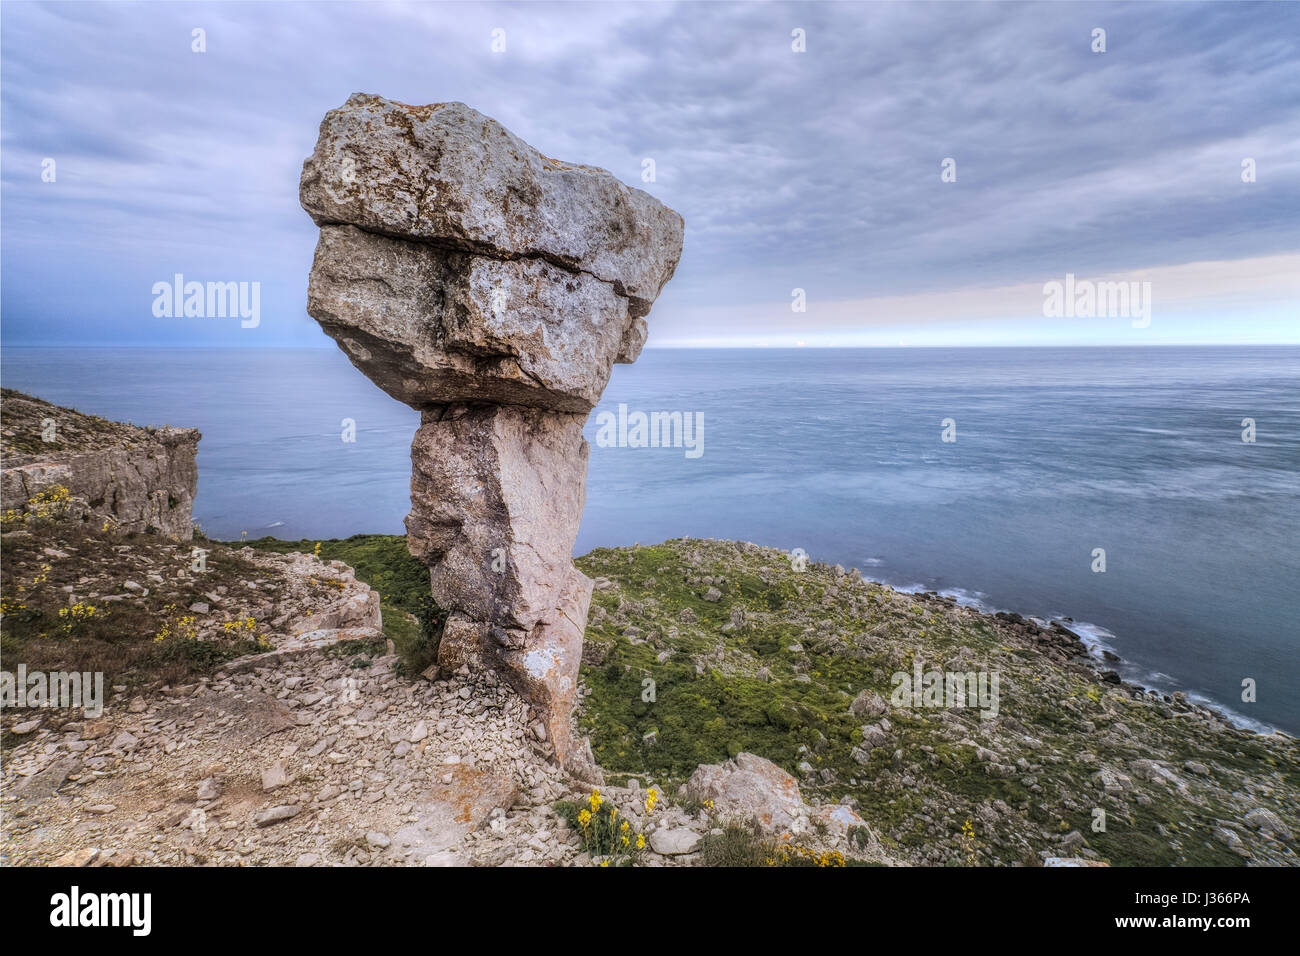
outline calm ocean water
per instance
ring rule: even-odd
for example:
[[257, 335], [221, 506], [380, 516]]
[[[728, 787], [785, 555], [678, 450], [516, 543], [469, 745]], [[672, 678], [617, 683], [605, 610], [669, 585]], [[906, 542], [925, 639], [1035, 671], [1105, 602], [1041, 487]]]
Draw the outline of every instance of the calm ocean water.
[[[1071, 616], [1089, 638], [1125, 657], [1124, 675], [1164, 689], [1184, 688], [1253, 721], [1300, 733], [1300, 347], [1145, 349], [648, 350], [635, 366], [618, 366], [599, 410], [703, 412], [703, 456], [689, 459], [682, 448], [597, 447], [593, 414], [587, 507], [576, 551], [684, 535], [743, 539], [806, 552], [897, 586], [949, 592], [970, 603], [1043, 616]], [[334, 350], [6, 349], [3, 355], [3, 384], [109, 418], [201, 428], [196, 518], [211, 536], [341, 537], [360, 532], [400, 532], [408, 506], [409, 446], [419, 415], [385, 396]], [[1257, 681], [1258, 702], [1240, 703], [1242, 679]], [[1243, 418], [1257, 421], [1257, 442], [1241, 441]], [[941, 442], [941, 421], [955, 419], [957, 441]], [[1093, 549], [1106, 549], [1106, 573], [1091, 571]], [[340, 440], [345, 417], [356, 420], [356, 443]]]

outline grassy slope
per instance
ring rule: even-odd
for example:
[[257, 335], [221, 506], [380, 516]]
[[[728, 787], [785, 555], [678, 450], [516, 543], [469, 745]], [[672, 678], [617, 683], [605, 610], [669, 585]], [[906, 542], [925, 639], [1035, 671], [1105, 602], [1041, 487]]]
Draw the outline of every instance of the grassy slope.
[[[205, 593], [224, 587], [237, 590], [244, 581], [264, 574], [228, 550], [212, 549], [208, 555], [206, 575], [177, 577], [191, 562], [191, 544], [174, 542], [160, 536], [99, 531], [93, 524], [62, 520], [45, 522], [34, 530], [6, 534], [0, 566], [0, 589], [4, 595], [4, 618], [0, 626], [0, 657], [25, 663], [30, 671], [104, 672], [110, 681], [134, 683], [156, 679], [177, 683], [234, 657], [265, 649], [252, 641], [212, 643], [177, 639], [159, 644], [154, 639], [162, 626], [174, 623], [190, 604], [208, 600]], [[134, 578], [148, 587], [121, 601], [85, 600], [94, 610], [93, 616], [74, 627], [59, 612], [68, 610], [69, 587], [81, 596], [95, 590], [108, 594], [123, 591], [123, 581]], [[167, 585], [156, 584], [147, 576], [151, 572], [166, 572]]]
[[[1234, 821], [1258, 804], [1286, 816], [1294, 829], [1300, 778], [1295, 741], [1268, 741], [1198, 717], [1192, 708], [1100, 682], [1092, 668], [1059, 655], [1054, 661], [1014, 623], [954, 608], [941, 599], [900, 594], [815, 564], [800, 574], [779, 551], [694, 539], [631, 549], [599, 550], [577, 561], [588, 574], [611, 582], [594, 597], [587, 641], [609, 646], [604, 662], [584, 675], [592, 693], [582, 716], [603, 767], [631, 772], [646, 768], [674, 777], [743, 749], [763, 755], [801, 776], [805, 792], [830, 801], [850, 797], [870, 823], [917, 862], [1013, 862], [1033, 860], [1044, 850], [1065, 855], [1060, 836], [1078, 830], [1098, 857], [1117, 863], [1235, 865], [1243, 860], [1211, 835], [1220, 820]], [[916, 654], [931, 668], [998, 672], [1002, 683], [999, 719], [984, 722], [971, 710], [889, 708], [888, 743], [871, 750], [865, 766], [852, 756], [865, 728], [880, 718], [850, 714], [849, 701], [865, 689], [889, 701], [892, 673], [910, 670]], [[1186, 790], [1141, 779], [1130, 764], [1143, 759], [1170, 761]], [[1104, 796], [1099, 769], [1130, 777], [1122, 796]], [[657, 702], [646, 704], [638, 693], [645, 676], [656, 681]], [[1092, 810], [1107, 810], [1107, 833], [1091, 832]], [[1188, 759], [1208, 765], [1207, 779], [1182, 770]], [[965, 820], [973, 820], [974, 840], [959, 835]], [[703, 600], [709, 586], [723, 592], [717, 602]], [[642, 735], [658, 731], [649, 747]], [[814, 773], [798, 773], [804, 761]]]
[[[781, 552], [726, 542], [687, 540], [646, 547], [596, 550], [576, 563], [598, 582], [588, 624], [583, 680], [590, 693], [578, 716], [606, 772], [683, 779], [701, 762], [715, 762], [744, 749], [765, 756], [798, 775], [807, 796], [825, 801], [851, 798], [865, 818], [903, 857], [933, 863], [1036, 861], [1043, 851], [1073, 856], [1061, 837], [1076, 830], [1087, 839], [1083, 850], [1116, 864], [1240, 864], [1245, 861], [1213, 833], [1226, 823], [1260, 861], [1294, 862], [1296, 857], [1239, 823], [1257, 805], [1299, 830], [1300, 756], [1294, 741], [1238, 732], [1194, 707], [1101, 682], [1092, 668], [1031, 638], [1034, 628], [956, 609], [941, 599], [900, 594], [817, 564], [797, 573]], [[863, 728], [881, 718], [849, 713], [849, 701], [866, 689], [888, 700], [894, 671], [910, 669], [915, 654], [930, 668], [997, 671], [1002, 681], [999, 719], [982, 722], [974, 710], [890, 709], [887, 745], [862, 751]], [[385, 608], [414, 613], [427, 593], [427, 573], [407, 554], [402, 537], [365, 535], [322, 543], [322, 555], [345, 561], [384, 596]], [[1178, 778], [1177, 786], [1146, 779], [1133, 761], [1164, 760]], [[1101, 769], [1127, 778], [1113, 796], [1101, 789]], [[315, 543], [262, 540], [257, 546], [310, 551]], [[1093, 808], [1106, 809], [1107, 833], [1092, 832]], [[1206, 765], [1208, 776], [1183, 769], [1188, 760]], [[654, 680], [655, 700], [643, 700], [646, 678]], [[718, 602], [704, 599], [711, 586], [722, 592]], [[969, 819], [975, 836], [961, 835]]]

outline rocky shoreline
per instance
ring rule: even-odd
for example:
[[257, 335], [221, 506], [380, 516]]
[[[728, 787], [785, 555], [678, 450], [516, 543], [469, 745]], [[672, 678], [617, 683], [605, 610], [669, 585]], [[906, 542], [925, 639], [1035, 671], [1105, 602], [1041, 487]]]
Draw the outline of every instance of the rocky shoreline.
[[1120, 684], [1130, 690], [1157, 695], [1168, 700], [1189, 701], [1241, 730], [1263, 735], [1277, 734], [1293, 738], [1297, 736], [1271, 724], [1253, 719], [1213, 699], [1184, 690], [1174, 690], [1123, 677], [1119, 672], [1119, 666], [1131, 663], [1095, 638], [1090, 640], [1083, 625], [1068, 616], [1049, 617], [1002, 608], [990, 608], [981, 602], [963, 602], [949, 593], [915, 588], [898, 588], [883, 581], [867, 578], [871, 583], [907, 594], [914, 594], [933, 600], [946, 601], [998, 619], [1045, 629], [1063, 631], [1075, 638], [1083, 648], [1088, 663], [1096, 669], [1099, 680]]

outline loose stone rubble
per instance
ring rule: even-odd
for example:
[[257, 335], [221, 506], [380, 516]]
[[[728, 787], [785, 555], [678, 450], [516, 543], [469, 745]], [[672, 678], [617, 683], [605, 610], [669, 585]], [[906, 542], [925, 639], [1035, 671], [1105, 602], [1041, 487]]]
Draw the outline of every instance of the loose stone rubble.
[[[3, 776], [7, 819], [5, 864], [76, 862], [89, 846], [98, 850], [95, 865], [132, 864], [418, 865], [427, 862], [477, 862], [459, 843], [495, 810], [535, 811], [566, 792], [566, 781], [531, 731], [528, 705], [489, 673], [473, 678], [466, 672], [437, 683], [397, 678], [391, 657], [349, 657], [336, 651], [305, 652], [264, 666], [223, 671], [188, 686], [166, 688], [132, 709], [122, 695], [99, 720], [50, 714], [8, 754]], [[557, 862], [578, 855], [558, 840], [546, 850]]]
[[[393, 674], [394, 657], [348, 656], [346, 644], [285, 657], [269, 666], [223, 670], [208, 678], [134, 699], [123, 688], [100, 719], [48, 712], [9, 749], [3, 772], [4, 840], [0, 864], [91, 866], [176, 865], [418, 866], [583, 865], [597, 862], [582, 850], [578, 836], [551, 804], [562, 798], [581, 800], [585, 796], [551, 759], [530, 707], [491, 672], [460, 671], [444, 681], [406, 680]], [[652, 782], [634, 781], [600, 790], [649, 841], [640, 866], [697, 865], [702, 839], [732, 814], [728, 806], [688, 811], [665, 798], [652, 813], [644, 805]], [[790, 805], [788, 793], [757, 793], [751, 799], [777, 801], [797, 820], [809, 820], [825, 809]], [[725, 766], [700, 769], [700, 774], [716, 780], [735, 771]], [[831, 832], [823, 843], [848, 847], [841, 832]]]

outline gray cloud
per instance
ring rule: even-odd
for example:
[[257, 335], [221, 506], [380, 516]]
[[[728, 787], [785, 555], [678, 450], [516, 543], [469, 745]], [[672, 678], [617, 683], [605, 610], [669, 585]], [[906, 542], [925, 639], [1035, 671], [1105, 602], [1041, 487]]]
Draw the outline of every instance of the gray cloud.
[[[548, 155], [604, 166], [637, 186], [644, 157], [656, 160], [657, 181], [643, 187], [682, 212], [688, 223], [686, 254], [651, 323], [669, 332], [686, 307], [787, 302], [793, 285], [825, 300], [923, 292], [1030, 280], [1044, 273], [1107, 271], [1266, 255], [1300, 249], [1300, 11], [1293, 4], [406, 4], [154, 4], [11, 4], [3, 6], [4, 308], [7, 341], [279, 344], [320, 342], [302, 307], [315, 230], [297, 205], [297, 178], [322, 114], [359, 89], [411, 102], [462, 100], [495, 117]], [[148, 288], [175, 270], [201, 278], [259, 279], [268, 318], [254, 343], [232, 329], [151, 320]], [[1244, 155], [1259, 161], [1259, 181], [1246, 188], [1238, 176]], [[40, 162], [47, 155], [58, 161], [58, 183], [40, 182]], [[957, 159], [958, 183], [940, 183], [940, 160]], [[190, 53], [190, 29], [206, 29], [208, 53]], [[1108, 31], [1108, 53], [1089, 52], [1090, 30]], [[506, 29], [507, 53], [489, 51], [492, 28]], [[807, 30], [808, 52], [791, 52], [790, 31]]]

